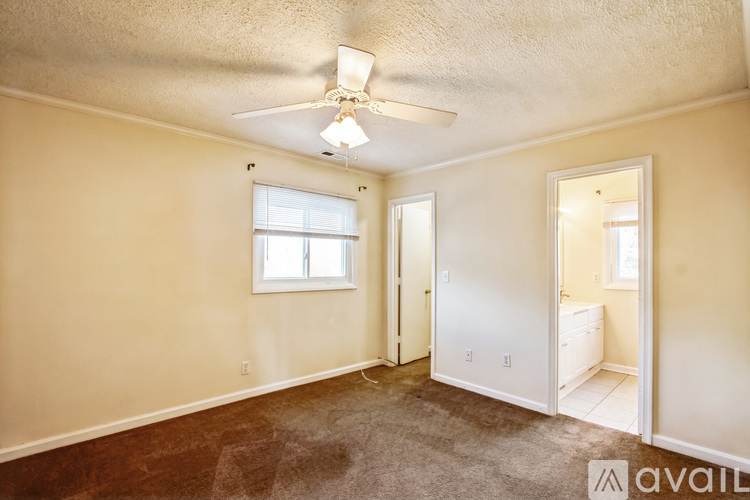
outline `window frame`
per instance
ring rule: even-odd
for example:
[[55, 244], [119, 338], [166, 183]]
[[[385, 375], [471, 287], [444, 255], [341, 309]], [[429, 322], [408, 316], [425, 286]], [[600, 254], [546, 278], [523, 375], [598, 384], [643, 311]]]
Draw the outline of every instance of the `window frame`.
[[[303, 231], [296, 233], [288, 231], [275, 231], [268, 229], [258, 229], [254, 218], [252, 248], [253, 274], [252, 294], [340, 290], [349, 290], [356, 289], [356, 246], [357, 234], [349, 235], [313, 233]], [[265, 278], [266, 236], [277, 236], [298, 237], [303, 239], [303, 277], [297, 278]], [[344, 253], [343, 276], [315, 277], [309, 277], [310, 242], [313, 239], [335, 239], [342, 242], [342, 252]], [[277, 188], [309, 194], [349, 200], [355, 203], [355, 220], [356, 218], [356, 199], [338, 195], [273, 184], [256, 182], [255, 185]], [[253, 194], [255, 207], [257, 191], [254, 186]]]
[[[608, 200], [603, 203], [603, 211], [606, 215], [607, 206], [617, 203], [631, 203], [635, 205], [635, 210], [636, 218], [631, 220], [636, 223], [622, 226], [612, 225], [608, 225], [607, 215], [603, 216], [603, 259], [602, 263], [603, 273], [603, 288], [611, 290], [639, 290], [639, 276], [632, 278], [619, 278], [618, 240], [619, 236], [619, 230], [628, 227], [640, 227], [638, 219], [638, 199], [622, 199], [618, 200]], [[639, 248], [641, 236], [638, 228], [638, 242]], [[641, 272], [639, 260], [638, 265], [638, 275]]]

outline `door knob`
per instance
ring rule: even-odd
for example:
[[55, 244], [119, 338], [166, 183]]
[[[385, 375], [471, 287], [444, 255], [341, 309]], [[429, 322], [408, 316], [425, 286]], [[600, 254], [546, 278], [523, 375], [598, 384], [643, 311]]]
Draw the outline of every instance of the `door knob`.
[[431, 293], [431, 289], [426, 289], [425, 292], [425, 294], [429, 294]]

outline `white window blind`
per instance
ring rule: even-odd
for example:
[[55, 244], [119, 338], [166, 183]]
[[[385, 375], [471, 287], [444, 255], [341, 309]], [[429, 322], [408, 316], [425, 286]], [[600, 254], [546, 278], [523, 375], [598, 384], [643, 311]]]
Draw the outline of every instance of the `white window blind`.
[[329, 195], [285, 187], [258, 183], [254, 183], [253, 230], [255, 234], [302, 236], [321, 238], [358, 239], [357, 220], [357, 204], [355, 200], [334, 195]]
[[603, 228], [629, 227], [638, 226], [638, 204], [637, 200], [622, 200], [620, 201], [608, 201], [603, 204]]

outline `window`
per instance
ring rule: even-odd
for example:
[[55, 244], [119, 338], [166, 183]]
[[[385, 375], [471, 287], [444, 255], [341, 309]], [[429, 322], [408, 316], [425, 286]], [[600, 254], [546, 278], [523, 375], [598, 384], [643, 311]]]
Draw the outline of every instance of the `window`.
[[355, 241], [358, 237], [357, 228], [357, 204], [354, 199], [266, 184], [255, 183], [253, 197], [253, 293], [265, 293], [356, 288], [354, 277], [354, 259]]
[[604, 288], [611, 289], [638, 290], [639, 255], [638, 226], [638, 204], [637, 200], [606, 201], [603, 206], [604, 250], [603, 268], [604, 272]]

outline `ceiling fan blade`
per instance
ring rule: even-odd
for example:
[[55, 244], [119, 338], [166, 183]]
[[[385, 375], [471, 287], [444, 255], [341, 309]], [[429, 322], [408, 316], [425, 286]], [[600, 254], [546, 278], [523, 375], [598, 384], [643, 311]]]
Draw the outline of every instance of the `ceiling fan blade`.
[[368, 109], [375, 114], [387, 116], [420, 123], [444, 127], [449, 127], [457, 117], [456, 113], [390, 101], [379, 99], [369, 101]]
[[372, 54], [339, 44], [338, 51], [337, 85], [347, 90], [354, 91], [360, 91], [364, 89], [374, 62], [375, 56]]
[[325, 105], [324, 102], [318, 101], [311, 101], [302, 103], [280, 106], [256, 110], [236, 113], [232, 114], [233, 117], [237, 119], [241, 119], [271, 114], [304, 109], [315, 108]]

